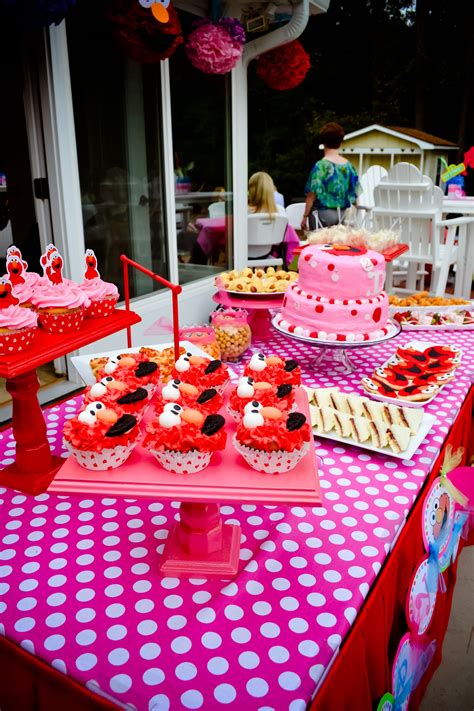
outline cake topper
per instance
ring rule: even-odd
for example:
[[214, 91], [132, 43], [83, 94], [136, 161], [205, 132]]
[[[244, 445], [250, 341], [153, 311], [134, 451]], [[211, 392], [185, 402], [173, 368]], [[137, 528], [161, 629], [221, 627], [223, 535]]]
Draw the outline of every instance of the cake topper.
[[56, 285], [63, 283], [63, 277], [62, 273], [63, 265], [63, 260], [56, 247], [51, 242], [47, 247], [45, 253], [41, 256], [40, 261], [43, 270], [44, 276], [48, 279], [51, 284]]
[[13, 305], [17, 305], [20, 301], [12, 294], [12, 285], [9, 279], [4, 277], [0, 279], [0, 308], [7, 308]]
[[11, 245], [7, 250], [7, 251], [6, 255], [7, 261], [9, 256], [14, 256], [23, 261], [24, 268], [25, 270], [29, 267], [28, 266], [27, 262], [22, 259], [22, 254], [20, 249], [14, 245]]
[[22, 261], [21, 256], [14, 254], [10, 254], [12, 255], [7, 255], [6, 266], [7, 271], [10, 282], [14, 286], [25, 283], [25, 279], [22, 275], [26, 269], [28, 265]]
[[97, 259], [93, 250], [87, 249], [85, 253], [85, 259], [86, 269], [84, 275], [84, 279], [89, 280], [100, 278], [100, 274], [97, 268]]

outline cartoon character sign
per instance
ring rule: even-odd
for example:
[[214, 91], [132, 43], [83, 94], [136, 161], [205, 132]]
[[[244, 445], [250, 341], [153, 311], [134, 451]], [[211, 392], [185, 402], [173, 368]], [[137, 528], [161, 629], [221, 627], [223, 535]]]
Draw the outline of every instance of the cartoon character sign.
[[429, 627], [434, 612], [437, 596], [436, 592], [429, 589], [428, 580], [428, 555], [424, 556], [414, 572], [407, 597], [406, 610], [406, 616], [410, 628], [416, 635], [423, 635]]
[[397, 710], [401, 711], [405, 711], [408, 707], [410, 696], [417, 686], [429, 665], [433, 657], [436, 647], [436, 642], [425, 638], [413, 639], [408, 632], [402, 637], [393, 663], [392, 672], [392, 691], [395, 701]]
[[449, 557], [450, 541], [452, 534], [454, 518], [454, 502], [450, 494], [447, 492], [439, 478], [436, 478], [429, 490], [424, 502], [422, 520], [422, 532], [425, 549], [428, 553], [432, 544], [436, 545], [438, 549], [439, 566], [441, 571], [445, 570], [449, 564]]

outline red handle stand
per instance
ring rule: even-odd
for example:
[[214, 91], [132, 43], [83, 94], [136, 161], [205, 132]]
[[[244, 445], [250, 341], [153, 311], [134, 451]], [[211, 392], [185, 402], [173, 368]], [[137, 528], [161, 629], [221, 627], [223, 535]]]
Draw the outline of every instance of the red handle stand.
[[174, 525], [164, 549], [160, 571], [165, 576], [182, 577], [230, 578], [235, 576], [238, 570], [240, 543], [240, 526], [232, 524], [223, 525], [218, 503], [183, 503], [180, 508], [180, 521]]
[[35, 495], [45, 491], [64, 461], [61, 457], [52, 456], [46, 432], [46, 426], [36, 394], [39, 387], [36, 371], [32, 370], [7, 380], [6, 389], [12, 395], [13, 423], [13, 432], [16, 443], [16, 461], [0, 472], [0, 484], [16, 489], [24, 493]]

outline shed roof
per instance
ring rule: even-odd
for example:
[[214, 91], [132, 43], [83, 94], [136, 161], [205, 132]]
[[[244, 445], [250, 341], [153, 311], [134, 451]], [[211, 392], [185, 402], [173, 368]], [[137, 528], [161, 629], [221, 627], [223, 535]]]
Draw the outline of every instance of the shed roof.
[[374, 131], [378, 131], [413, 143], [422, 149], [433, 149], [440, 148], [453, 149], [459, 147], [450, 141], [432, 135], [419, 130], [410, 128], [393, 126], [385, 126], [378, 124], [371, 125], [354, 131], [345, 135], [344, 141], [355, 138], [358, 136]]

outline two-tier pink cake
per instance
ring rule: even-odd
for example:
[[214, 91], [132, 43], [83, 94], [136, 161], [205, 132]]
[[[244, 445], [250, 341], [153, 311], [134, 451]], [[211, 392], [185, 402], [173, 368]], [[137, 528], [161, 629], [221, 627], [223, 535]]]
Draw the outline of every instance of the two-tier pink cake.
[[389, 305], [387, 296], [383, 289], [385, 278], [385, 259], [380, 253], [365, 248], [339, 244], [326, 244], [306, 247], [299, 258], [299, 279], [290, 285], [285, 295], [280, 314], [275, 319], [276, 325], [283, 330], [304, 337], [330, 341], [358, 342], [382, 338], [387, 332], [387, 322]]

